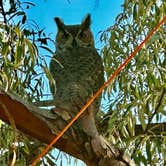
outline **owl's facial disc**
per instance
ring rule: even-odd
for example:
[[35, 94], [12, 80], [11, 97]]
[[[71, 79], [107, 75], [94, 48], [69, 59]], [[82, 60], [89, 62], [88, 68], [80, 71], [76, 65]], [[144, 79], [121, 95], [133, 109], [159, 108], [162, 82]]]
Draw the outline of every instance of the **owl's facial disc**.
[[58, 32], [56, 38], [56, 48], [62, 51], [68, 49], [68, 48], [73, 49], [71, 48], [76, 49], [79, 47], [94, 47], [94, 42], [93, 35], [90, 29], [91, 19], [90, 20], [90, 15], [87, 15], [85, 19], [80, 23], [82, 24], [72, 25], [65, 25], [61, 19], [57, 17], [56, 16], [55, 20], [58, 30]]

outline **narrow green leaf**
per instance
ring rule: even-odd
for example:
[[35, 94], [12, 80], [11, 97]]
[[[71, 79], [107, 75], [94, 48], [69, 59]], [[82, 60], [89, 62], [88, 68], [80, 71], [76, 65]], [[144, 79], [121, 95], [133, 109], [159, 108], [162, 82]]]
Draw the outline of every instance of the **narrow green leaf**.
[[127, 137], [128, 139], [129, 135], [128, 131], [125, 125], [123, 125], [121, 130], [122, 134], [126, 139]]
[[138, 110], [138, 116], [143, 130], [147, 129], [146, 128], [145, 118], [143, 110]]
[[127, 123], [128, 129], [130, 133], [131, 136], [135, 136], [135, 127], [136, 121], [134, 116], [130, 113], [129, 114], [127, 118]]
[[28, 46], [29, 53], [32, 60], [33, 66], [35, 63], [36, 57], [38, 56], [38, 52], [37, 47], [33, 44], [27, 39], [25, 38], [24, 40], [26, 45]]
[[133, 8], [133, 16], [134, 20], [137, 20], [138, 16], [138, 3], [135, 3], [134, 7]]
[[1, 52], [2, 56], [7, 56], [7, 55], [9, 51], [9, 42], [5, 42], [4, 44], [3, 42], [3, 46]]
[[148, 160], [149, 161], [151, 161], [152, 157], [151, 150], [151, 145], [150, 141], [147, 141], [146, 144], [146, 152]]
[[139, 100], [141, 98], [139, 90], [138, 85], [136, 85], [135, 90], [135, 95]]

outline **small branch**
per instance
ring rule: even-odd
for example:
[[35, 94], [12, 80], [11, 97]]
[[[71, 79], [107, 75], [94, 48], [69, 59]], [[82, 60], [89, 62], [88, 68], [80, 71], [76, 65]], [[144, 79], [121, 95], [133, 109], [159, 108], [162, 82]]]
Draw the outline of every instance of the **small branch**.
[[151, 116], [148, 120], [148, 123], [144, 132], [145, 134], [147, 132], [149, 128], [153, 118], [156, 114], [157, 113], [160, 106], [162, 102], [163, 96], [164, 98], [165, 91], [166, 89], [164, 88], [163, 88], [160, 96], [159, 97], [159, 98], [157, 103], [159, 104], [157, 104], [155, 109], [154, 110], [153, 114]]
[[0, 104], [4, 111], [9, 121], [11, 126], [12, 126], [13, 130], [16, 131], [16, 126], [13, 118], [9, 112], [4, 104], [0, 101]]
[[16, 145], [14, 143], [12, 146], [13, 155], [12, 160], [10, 166], [15, 166], [16, 160]]
[[[141, 134], [145, 134], [147, 135], [149, 134], [148, 131], [151, 127], [151, 131], [155, 132], [157, 135], [158, 131], [160, 136], [161, 135], [161, 131], [166, 131], [166, 123], [157, 124], [153, 124], [151, 123], [153, 118], [156, 114], [157, 113], [160, 106], [162, 102], [162, 100], [164, 96], [165, 92], [165, 88], [163, 88], [160, 97], [159, 95], [158, 104], [157, 103], [156, 107], [152, 115], [148, 120], [148, 122], [145, 130], [141, 132], [139, 132], [142, 127], [140, 126], [142, 125], [137, 125], [137, 129], [136, 130], [138, 131], [137, 135]], [[143, 139], [144, 138], [140, 139], [138, 143], [136, 144], [137, 148], [135, 148], [131, 156], [133, 156], [136, 151], [140, 145]]]
[[3, 5], [3, 0], [0, 0], [0, 7], [1, 11], [4, 21], [5, 24], [7, 24], [7, 20], [5, 11]]
[[[166, 131], [166, 122], [161, 122], [163, 123], [153, 123], [149, 124], [149, 129], [150, 127], [151, 131], [157, 135], [157, 134], [161, 135], [161, 131], [162, 132]], [[144, 131], [142, 129], [142, 125], [136, 125], [135, 130], [136, 136], [143, 134], [144, 134]], [[150, 134], [149, 132], [147, 135]], [[154, 136], [154, 134], [151, 135]]]

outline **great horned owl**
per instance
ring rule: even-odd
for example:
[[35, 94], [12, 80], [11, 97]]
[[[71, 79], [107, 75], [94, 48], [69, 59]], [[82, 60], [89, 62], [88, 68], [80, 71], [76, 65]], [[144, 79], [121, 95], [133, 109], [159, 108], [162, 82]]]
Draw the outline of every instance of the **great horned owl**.
[[[54, 95], [53, 93], [56, 107], [60, 108], [64, 110], [68, 110], [69, 114], [73, 116], [78, 112], [94, 94], [100, 87], [104, 81], [103, 67], [101, 58], [96, 50], [94, 46], [94, 40], [93, 35], [90, 29], [91, 20], [88, 14], [81, 24], [77, 25], [65, 25], [61, 19], [56, 16], [55, 20], [58, 30], [56, 38], [56, 52], [52, 59], [50, 63], [50, 71], [52, 75], [56, 82], [56, 93]], [[80, 125], [85, 133], [92, 137], [93, 137], [97, 134], [97, 130], [95, 126], [95, 122], [94, 117], [96, 113], [99, 109], [101, 99], [100, 95], [79, 119]], [[55, 91], [54, 89], [51, 89], [52, 93]]]

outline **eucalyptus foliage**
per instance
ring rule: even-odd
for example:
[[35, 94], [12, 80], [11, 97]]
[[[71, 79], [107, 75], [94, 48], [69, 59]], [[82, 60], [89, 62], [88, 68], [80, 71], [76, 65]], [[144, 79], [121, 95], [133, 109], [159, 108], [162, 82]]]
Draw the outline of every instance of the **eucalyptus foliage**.
[[[166, 122], [166, 42], [166, 26], [164, 23], [143, 47], [132, 60], [130, 64], [128, 64], [110, 86], [108, 86], [105, 92], [109, 107], [109, 111], [105, 117], [108, 121], [108, 126], [107, 131], [105, 134], [111, 142], [113, 142], [132, 156], [138, 165], [142, 164], [145, 165], [165, 165], [166, 161], [166, 155], [165, 151], [166, 147], [166, 136], [165, 131], [157, 132], [152, 132], [152, 127], [151, 123], [156, 123], [153, 127], [154, 129], [160, 123]], [[102, 51], [105, 69], [107, 76], [111, 75], [127, 57], [145, 38], [150, 32], [165, 15], [166, 13], [166, 2], [159, 0], [125, 0], [123, 6], [123, 13], [119, 14], [116, 19], [116, 23], [106, 31], [105, 31], [100, 39], [106, 43]], [[136, 125], [140, 125], [139, 130], [143, 130], [137, 134]]]
[[[45, 87], [48, 87], [47, 77], [50, 81], [54, 82], [49, 72], [45, 58], [40, 52], [39, 46], [46, 48], [47, 50], [47, 42], [50, 42], [49, 37], [45, 35], [42, 29], [39, 28], [35, 22], [29, 23], [25, 11], [35, 4], [28, 2], [22, 2], [18, 0], [11, 0], [9, 1], [0, 1], [0, 67], [0, 85], [8, 91], [15, 92], [25, 100], [32, 102], [40, 100], [45, 94]], [[21, 133], [16, 130], [14, 123], [10, 127], [1, 121], [0, 122], [0, 165], [8, 165], [12, 163], [12, 161], [17, 165], [27, 165], [34, 156], [41, 152], [43, 145], [35, 140], [30, 139]], [[53, 159], [48, 159], [48, 155], [38, 164], [45, 163], [43, 162], [54, 164]]]
[[19, 0], [15, 1], [13, 0], [11, 1], [2, 1], [1, 7], [0, 42], [0, 85], [4, 86], [6, 90], [10, 90], [14, 91], [24, 98], [31, 101], [35, 100], [39, 100], [44, 94], [44, 84], [47, 82], [43, 79], [44, 75], [48, 76], [51, 81], [52, 79], [50, 75], [46, 64], [47, 64], [44, 58], [39, 51], [38, 47], [40, 46], [46, 48], [42, 45], [47, 45], [48, 37], [45, 37], [45, 34], [42, 29], [39, 29], [37, 24], [33, 23], [29, 23], [25, 11], [35, 4], [28, 2], [21, 3]]

